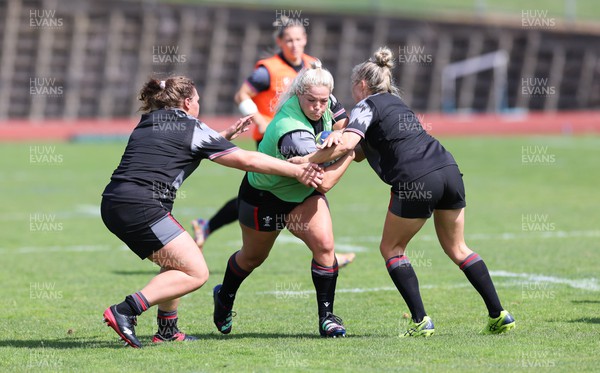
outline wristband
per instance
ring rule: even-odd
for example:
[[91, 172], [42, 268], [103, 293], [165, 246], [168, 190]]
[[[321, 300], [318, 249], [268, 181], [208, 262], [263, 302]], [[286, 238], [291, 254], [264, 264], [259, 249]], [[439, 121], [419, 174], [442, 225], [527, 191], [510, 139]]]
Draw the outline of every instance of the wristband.
[[242, 115], [246, 116], [257, 113], [258, 109], [256, 105], [250, 98], [244, 100], [239, 104], [238, 108]]

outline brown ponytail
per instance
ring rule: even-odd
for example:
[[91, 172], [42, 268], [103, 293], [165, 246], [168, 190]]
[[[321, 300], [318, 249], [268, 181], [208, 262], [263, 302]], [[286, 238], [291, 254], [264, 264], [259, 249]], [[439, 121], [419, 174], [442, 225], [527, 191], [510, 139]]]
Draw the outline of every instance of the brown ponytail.
[[162, 81], [156, 78], [151, 78], [140, 91], [138, 99], [144, 103], [139, 110], [146, 112], [167, 107], [180, 107], [184, 99], [193, 97], [195, 86], [192, 80], [183, 76], [173, 76]]

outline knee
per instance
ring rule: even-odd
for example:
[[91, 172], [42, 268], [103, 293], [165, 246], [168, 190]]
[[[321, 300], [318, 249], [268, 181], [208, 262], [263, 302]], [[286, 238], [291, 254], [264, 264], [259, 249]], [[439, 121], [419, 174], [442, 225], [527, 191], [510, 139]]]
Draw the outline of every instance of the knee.
[[322, 237], [314, 238], [310, 244], [311, 249], [314, 254], [324, 255], [333, 254], [335, 247], [334, 240], [332, 236]]
[[209, 277], [209, 272], [207, 268], [206, 270], [204, 270], [198, 271], [190, 275], [190, 286], [191, 286], [193, 290], [192, 291], [199, 289], [201, 287], [208, 281]]
[[402, 245], [394, 245], [388, 244], [381, 242], [379, 248], [380, 248], [380, 252], [383, 258], [387, 260], [391, 257], [399, 255], [403, 255], [406, 249], [406, 247]]
[[236, 263], [243, 269], [250, 272], [261, 265], [265, 261], [268, 256], [268, 252], [267, 254], [242, 255], [236, 256]]
[[464, 261], [466, 257], [473, 252], [464, 244], [457, 244], [459, 245], [454, 245], [443, 248], [446, 254], [454, 263], [458, 265]]

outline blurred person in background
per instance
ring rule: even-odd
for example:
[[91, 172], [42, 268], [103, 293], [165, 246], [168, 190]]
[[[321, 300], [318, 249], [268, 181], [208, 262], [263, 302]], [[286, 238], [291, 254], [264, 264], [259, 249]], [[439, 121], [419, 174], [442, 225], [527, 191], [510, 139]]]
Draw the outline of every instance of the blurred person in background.
[[[253, 115], [254, 126], [253, 135], [257, 148], [268, 125], [275, 115], [275, 108], [279, 95], [286, 90], [301, 69], [307, 67], [317, 59], [304, 53], [307, 42], [307, 36], [305, 28], [301, 21], [283, 16], [274, 23], [276, 30], [274, 37], [280, 51], [272, 56], [258, 61], [253, 72], [241, 86], [235, 96], [235, 100], [242, 115]], [[237, 196], [228, 201], [209, 219], [198, 218], [192, 221], [195, 241], [201, 249], [209, 235], [225, 225], [232, 223], [238, 219], [238, 205]], [[338, 109], [334, 114], [334, 129], [341, 129], [347, 125], [347, 115], [345, 110], [340, 104]], [[355, 259], [355, 253], [337, 253], [337, 259], [340, 267], [344, 267]]]

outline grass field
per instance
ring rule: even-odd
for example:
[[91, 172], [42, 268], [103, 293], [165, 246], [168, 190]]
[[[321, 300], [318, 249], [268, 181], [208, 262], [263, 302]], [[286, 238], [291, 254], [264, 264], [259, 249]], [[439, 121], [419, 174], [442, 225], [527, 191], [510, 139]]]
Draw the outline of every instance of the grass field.
[[[233, 333], [228, 336], [219, 335], [212, 323], [211, 288], [221, 281], [227, 257], [240, 246], [239, 226], [231, 225], [211, 236], [204, 250], [212, 275], [205, 287], [184, 298], [180, 307], [180, 328], [202, 340], [192, 343], [149, 346], [149, 341], [155, 330], [155, 310], [141, 316], [136, 333], [148, 347], [141, 350], [125, 349], [115, 333], [101, 322], [103, 309], [142, 287], [158, 269], [154, 264], [140, 260], [107, 231], [99, 217], [100, 194], [122, 153], [125, 144], [2, 144], [0, 150], [2, 243], [0, 247], [2, 310], [0, 329], [0, 371], [234, 371], [458, 371], [463, 372], [548, 370], [563, 372], [598, 370], [600, 284], [597, 271], [600, 260], [600, 214], [598, 198], [600, 137], [522, 137], [514, 138], [449, 138], [442, 141], [452, 151], [465, 175], [468, 202], [466, 234], [468, 244], [486, 260], [504, 305], [517, 318], [517, 328], [508, 335], [482, 336], [477, 334], [485, 322], [485, 306], [461, 272], [441, 253], [430, 221], [407, 250], [420, 279], [426, 309], [435, 322], [436, 335], [428, 339], [398, 339], [407, 322], [401, 316], [407, 309], [388, 276], [377, 248], [389, 192], [365, 163], [353, 165], [339, 185], [329, 193], [338, 251], [357, 251], [357, 261], [340, 272], [335, 312], [344, 319], [349, 334], [346, 339], [326, 340], [317, 337], [316, 307], [309, 269], [310, 257], [308, 250], [284, 232], [268, 260], [242, 286], [237, 299]], [[205, 162], [183, 186], [173, 214], [187, 227], [194, 216], [208, 216], [236, 192], [243, 173]]]

